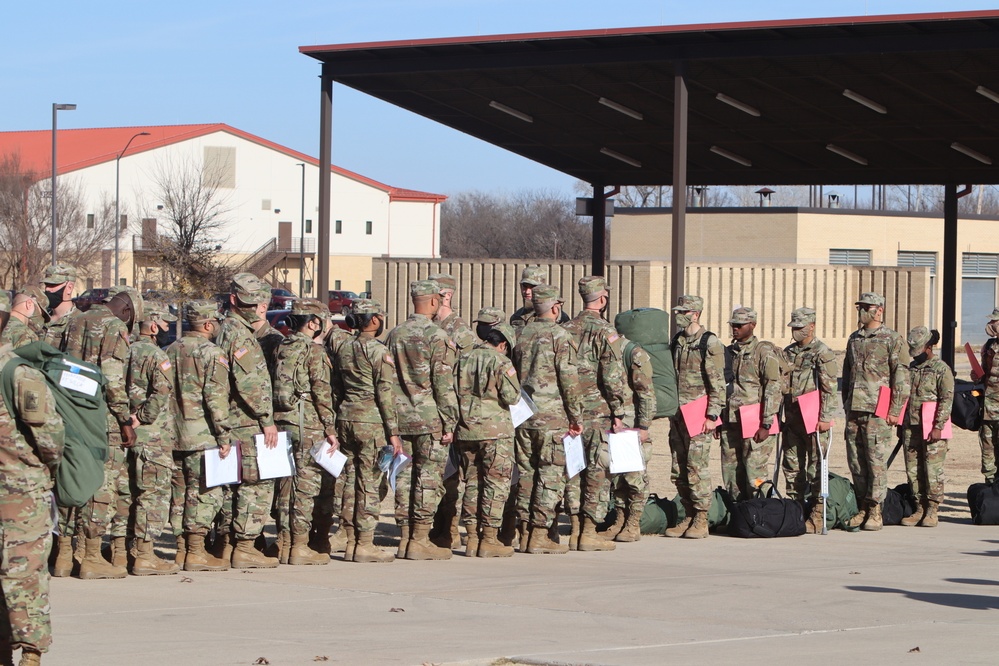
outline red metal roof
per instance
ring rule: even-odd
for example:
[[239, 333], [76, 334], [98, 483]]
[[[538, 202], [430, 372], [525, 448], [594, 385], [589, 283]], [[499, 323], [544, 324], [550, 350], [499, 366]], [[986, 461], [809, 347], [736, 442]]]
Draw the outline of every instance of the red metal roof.
[[[60, 175], [114, 160], [130, 138], [140, 132], [148, 132], [150, 136], [137, 136], [129, 147], [128, 154], [132, 155], [218, 132], [225, 132], [287, 155], [303, 162], [318, 166], [318, 159], [222, 123], [205, 124], [121, 127], [59, 130], [58, 157]], [[25, 131], [0, 132], [0, 155], [19, 153], [22, 167], [27, 172], [33, 172], [45, 178], [51, 169], [51, 130]], [[445, 195], [393, 187], [334, 165], [332, 172], [388, 193], [391, 201], [427, 201], [439, 203], [446, 199]]]

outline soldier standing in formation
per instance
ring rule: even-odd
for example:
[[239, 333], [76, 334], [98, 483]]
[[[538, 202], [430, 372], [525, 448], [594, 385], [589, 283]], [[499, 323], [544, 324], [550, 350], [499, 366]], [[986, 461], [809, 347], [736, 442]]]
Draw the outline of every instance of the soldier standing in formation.
[[75, 267], [65, 264], [55, 264], [46, 268], [41, 285], [47, 299], [47, 307], [50, 317], [43, 340], [52, 346], [61, 349], [63, 336], [66, 326], [72, 317], [79, 313], [72, 299], [78, 272]]
[[976, 382], [984, 382], [984, 388], [982, 422], [979, 432], [979, 439], [981, 450], [981, 471], [985, 478], [985, 482], [991, 485], [997, 477], [997, 468], [996, 461], [999, 456], [999, 365], [996, 361], [996, 354], [999, 347], [999, 308], [995, 308], [988, 318], [985, 330], [989, 338], [981, 349], [981, 364], [984, 374], [980, 376], [973, 374], [971, 378]]
[[[523, 306], [514, 312], [510, 319], [510, 323], [518, 332], [537, 316], [533, 304], [532, 292], [534, 288], [548, 282], [547, 271], [541, 266], [527, 266], [522, 270], [519, 284], [523, 302]], [[569, 315], [561, 310], [556, 323], [561, 325], [569, 321]]]

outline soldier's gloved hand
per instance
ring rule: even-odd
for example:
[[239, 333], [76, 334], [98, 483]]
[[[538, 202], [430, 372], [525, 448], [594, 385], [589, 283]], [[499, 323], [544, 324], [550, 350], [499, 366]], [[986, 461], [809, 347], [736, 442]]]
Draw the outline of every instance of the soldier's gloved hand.
[[822, 433], [828, 432], [832, 426], [832, 422], [827, 422], [819, 421], [816, 426], [817, 432]]
[[219, 451], [219, 456], [221, 459], [225, 459], [231, 451], [231, 444], [227, 442], [225, 443], [219, 443], [218, 447]]
[[264, 442], [266, 447], [272, 449], [276, 448], [278, 431], [275, 425], [269, 425], [271, 426], [264, 427], [262, 431], [264, 435]]
[[569, 437], [575, 437], [581, 435], [582, 431], [582, 427], [578, 424], [571, 424], [568, 430]]
[[930, 433], [928, 440], [931, 443], [936, 443], [942, 439], [942, 428], [933, 428]]
[[136, 437], [135, 430], [131, 424], [120, 424], [120, 432], [122, 439], [122, 446], [125, 448], [131, 448], [136, 442]]
[[442, 443], [445, 445], [450, 445], [453, 440], [453, 433], [449, 432], [442, 435]]
[[625, 429], [623, 422], [620, 418], [614, 417], [612, 423], [612, 433], [619, 433]]
[[403, 447], [401, 437], [394, 435], [389, 438], [389, 442], [393, 448], [393, 455], [397, 456], [403, 453]]
[[756, 443], [761, 443], [765, 441], [770, 435], [770, 429], [762, 426], [761, 425], [753, 436], [753, 441]]
[[335, 435], [329, 435], [326, 439], [330, 446], [328, 453], [331, 454], [335, 452], [339, 448], [340, 444], [338, 440]]

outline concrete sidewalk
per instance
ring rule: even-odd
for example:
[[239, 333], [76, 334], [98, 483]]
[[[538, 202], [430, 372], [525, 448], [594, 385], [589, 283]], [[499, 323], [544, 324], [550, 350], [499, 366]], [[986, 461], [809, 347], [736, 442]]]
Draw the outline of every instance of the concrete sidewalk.
[[273, 665], [327, 663], [356, 664], [492, 663], [503, 658], [531, 663], [601, 664], [854, 662], [887, 664], [996, 663], [994, 632], [999, 612], [999, 528], [948, 522], [935, 529], [891, 527], [877, 533], [845, 533], [772, 540], [743, 540], [716, 535], [700, 542], [649, 537], [611, 552], [485, 560], [458, 556], [447, 562], [405, 562], [363, 565], [334, 560], [326, 567], [285, 567], [265, 571], [186, 574], [110, 581], [52, 580], [54, 647], [45, 664], [255, 664], [261, 656]]

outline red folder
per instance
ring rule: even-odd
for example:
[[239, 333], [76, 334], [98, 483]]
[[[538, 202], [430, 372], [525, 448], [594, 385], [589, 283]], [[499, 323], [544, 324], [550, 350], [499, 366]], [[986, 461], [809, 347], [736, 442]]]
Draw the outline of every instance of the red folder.
[[[888, 387], [882, 386], [879, 389], [879, 395], [875, 411], [875, 415], [883, 419], [887, 419], [892, 399], [891, 391]], [[908, 403], [908, 398], [903, 403], [903, 405], [899, 415], [901, 419], [905, 415]]]
[[[746, 405], [739, 407], [739, 417], [741, 425], [741, 432], [743, 439], [748, 439], [754, 436], [757, 431], [761, 426], [761, 417], [762, 405], [759, 403], [750, 405]], [[778, 421], [775, 416], [770, 430], [770, 434], [776, 434], [780, 431]]]
[[[933, 427], [936, 417], [938, 403], [934, 401], [929, 402], [924, 402], [921, 406], [921, 416], [923, 436], [924, 440], [929, 438], [930, 433]], [[949, 418], [945, 423], [942, 429], [942, 439], [950, 440], [953, 436], [952, 422]]]
[[706, 413], [708, 405], [708, 397], [706, 395], [680, 406], [680, 411], [685, 425], [690, 436], [695, 437], [701, 434], [706, 420]]

